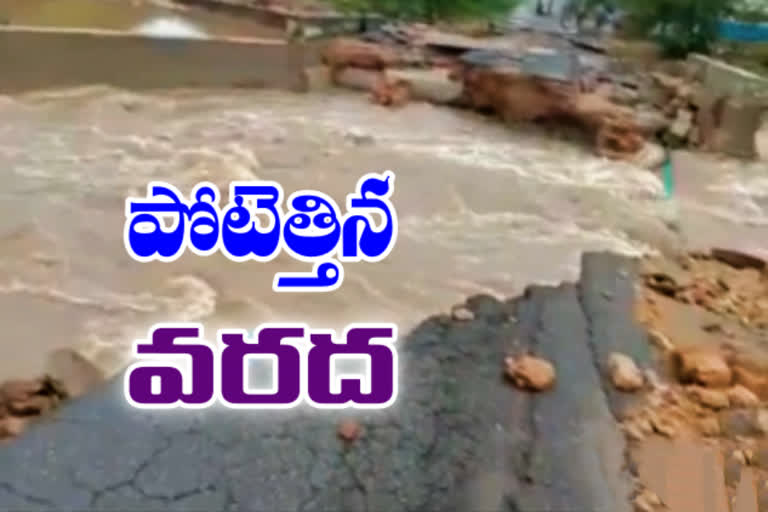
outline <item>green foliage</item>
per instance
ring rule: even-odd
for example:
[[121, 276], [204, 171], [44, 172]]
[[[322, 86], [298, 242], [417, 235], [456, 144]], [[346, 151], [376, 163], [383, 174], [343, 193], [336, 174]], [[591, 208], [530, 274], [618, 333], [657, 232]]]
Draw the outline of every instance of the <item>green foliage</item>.
[[628, 11], [633, 28], [646, 36], [656, 39], [670, 56], [681, 57], [690, 52], [708, 52], [718, 33], [718, 20], [731, 11], [734, 0], [621, 0], [624, 8]]
[[519, 4], [519, 0], [331, 0], [331, 3], [341, 10], [362, 13], [374, 13], [396, 19], [429, 21], [485, 18], [508, 13]]

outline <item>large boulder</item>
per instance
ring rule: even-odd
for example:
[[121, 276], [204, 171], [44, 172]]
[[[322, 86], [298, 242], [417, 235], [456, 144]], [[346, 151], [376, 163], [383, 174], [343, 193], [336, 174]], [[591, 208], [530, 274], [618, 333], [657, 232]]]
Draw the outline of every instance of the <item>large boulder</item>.
[[382, 69], [396, 64], [401, 60], [398, 52], [393, 48], [378, 44], [365, 42], [348, 38], [336, 38], [321, 53], [323, 63], [334, 69], [349, 67], [354, 67], [366, 69]]

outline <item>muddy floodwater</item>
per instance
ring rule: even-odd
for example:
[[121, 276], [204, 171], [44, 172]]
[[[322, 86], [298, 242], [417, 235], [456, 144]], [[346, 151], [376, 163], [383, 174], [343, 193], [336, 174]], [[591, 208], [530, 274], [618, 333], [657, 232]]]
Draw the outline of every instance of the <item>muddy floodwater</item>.
[[51, 27], [66, 27], [96, 29], [130, 31], [141, 31], [142, 28], [155, 27], [165, 28], [166, 34], [171, 35], [175, 32], [183, 32], [178, 35], [205, 34], [212, 37], [233, 37], [280, 38], [285, 34], [281, 28], [267, 26], [247, 17], [235, 16], [193, 8], [183, 7], [170, 1], [116, 0], [0, 0], [0, 23], [19, 25]]
[[[399, 111], [373, 106], [361, 94], [296, 94], [266, 91], [172, 92], [147, 97], [100, 87], [75, 90], [0, 99], [0, 174], [0, 322], [4, 327], [4, 343], [0, 344], [0, 378], [31, 375], [43, 370], [47, 352], [61, 346], [114, 347], [102, 364], [111, 365], [125, 356], [130, 342], [154, 322], [201, 320], [208, 327], [253, 327], [265, 321], [306, 321], [317, 327], [339, 328], [351, 321], [395, 321], [405, 330], [425, 315], [444, 310], [469, 293], [517, 294], [530, 282], [554, 282], [575, 277], [581, 251], [609, 249], [633, 255], [675, 245], [676, 237], [664, 224], [671, 214], [657, 177], [645, 170], [596, 158], [579, 146], [533, 127], [506, 127], [480, 116], [414, 102]], [[341, 204], [363, 173], [388, 169], [396, 173], [394, 201], [399, 218], [399, 240], [389, 258], [378, 264], [346, 263], [343, 287], [331, 294], [275, 294], [271, 287], [275, 271], [308, 271], [307, 265], [282, 256], [269, 263], [232, 263], [221, 257], [185, 257], [173, 264], [132, 262], [122, 243], [125, 196], [143, 194], [150, 180], [168, 181], [188, 193], [194, 184], [208, 179], [226, 191], [231, 180], [276, 180], [288, 194], [303, 187], [326, 192]], [[766, 247], [766, 166], [679, 155], [678, 221], [689, 243], [717, 242], [758, 251]]]

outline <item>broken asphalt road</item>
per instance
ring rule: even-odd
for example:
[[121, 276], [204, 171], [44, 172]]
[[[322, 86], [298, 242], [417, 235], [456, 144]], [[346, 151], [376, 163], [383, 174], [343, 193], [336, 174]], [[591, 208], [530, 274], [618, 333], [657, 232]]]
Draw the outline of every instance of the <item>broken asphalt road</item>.
[[[532, 286], [521, 297], [504, 302], [478, 295], [466, 301], [475, 318], [461, 323], [445, 315], [428, 318], [401, 341], [401, 393], [398, 403], [389, 410], [354, 414], [363, 427], [363, 437], [347, 445], [336, 437], [337, 422], [350, 414], [312, 411], [252, 412], [214, 408], [204, 411], [151, 412], [133, 410], [124, 402], [121, 378], [101, 390], [71, 402], [33, 426], [18, 439], [0, 448], [0, 510], [26, 511], [117, 510], [146, 511], [342, 511], [367, 512], [436, 510], [461, 512], [471, 510], [535, 512], [545, 510], [611, 512], [630, 512], [631, 481], [625, 466], [625, 443], [614, 418], [623, 406], [620, 397], [603, 386], [598, 364], [612, 351], [628, 353], [641, 365], [651, 364], [644, 333], [633, 324], [634, 262], [615, 255], [595, 252], [584, 257], [581, 282], [554, 287]], [[553, 390], [539, 394], [520, 393], [503, 381], [501, 369], [505, 355], [528, 350], [555, 363], [558, 382]]]

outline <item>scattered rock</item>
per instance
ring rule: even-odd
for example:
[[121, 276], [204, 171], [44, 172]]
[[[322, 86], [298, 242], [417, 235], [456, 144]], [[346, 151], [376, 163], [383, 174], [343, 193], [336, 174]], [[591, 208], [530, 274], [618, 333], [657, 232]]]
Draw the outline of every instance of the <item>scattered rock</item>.
[[736, 407], [743, 407], [747, 408], [752, 407], [756, 407], [759, 403], [758, 397], [750, 390], [744, 386], [740, 385], [736, 385], [728, 390], [727, 393], [731, 406]]
[[658, 348], [666, 352], [671, 352], [675, 350], [675, 347], [669, 339], [665, 335], [658, 331], [654, 330], [649, 330], [648, 335], [651, 342]]
[[44, 383], [42, 379], [26, 380], [22, 380], [9, 380], [0, 385], [0, 395], [5, 401], [12, 402], [17, 402], [25, 400], [34, 395], [43, 391], [44, 387]]
[[739, 366], [735, 366], [733, 369], [733, 377], [734, 383], [738, 384], [748, 389], [754, 393], [759, 397], [764, 397], [768, 392], [768, 377], [756, 373]]
[[60, 382], [48, 376], [39, 379], [15, 380], [6, 381], [0, 387], [0, 439], [17, 436], [21, 433], [27, 422], [27, 417], [43, 414], [55, 407], [63, 400], [70, 396]]
[[732, 453], [726, 457], [724, 467], [724, 478], [727, 486], [737, 486], [739, 481], [742, 469], [746, 463], [743, 459], [743, 454], [739, 451]]
[[634, 505], [637, 512], [653, 512], [662, 506], [662, 502], [658, 496], [651, 491], [646, 489], [637, 495], [634, 500]]
[[22, 433], [28, 421], [20, 417], [9, 416], [0, 419], [0, 439], [3, 439], [11, 437], [16, 437]]
[[747, 463], [747, 459], [745, 453], [741, 450], [736, 450], [732, 452], [731, 457], [737, 462], [741, 465], [746, 465]]
[[452, 318], [457, 321], [472, 321], [475, 317], [474, 313], [469, 309], [465, 306], [461, 305], [460, 306], [456, 306], [452, 309], [451, 314]]
[[681, 108], [677, 112], [676, 118], [669, 128], [669, 133], [680, 139], [687, 139], [693, 125], [693, 114], [690, 110]]
[[651, 170], [659, 168], [664, 163], [666, 156], [664, 149], [658, 144], [651, 142], [646, 142], [640, 150], [628, 159], [629, 162], [640, 167]]
[[385, 106], [394, 107], [399, 107], [405, 105], [409, 100], [411, 96], [410, 86], [405, 82], [401, 80], [389, 80], [386, 76], [382, 76], [376, 83], [371, 92], [371, 99], [374, 103]]
[[550, 362], [543, 359], [527, 355], [516, 357], [507, 357], [505, 360], [505, 374], [514, 384], [518, 388], [531, 391], [544, 391], [550, 389], [554, 384], [556, 377], [554, 366]]
[[709, 437], [714, 437], [720, 435], [721, 431], [720, 425], [716, 417], [708, 416], [699, 419], [698, 423], [699, 429], [702, 435]]
[[34, 395], [25, 399], [12, 401], [7, 404], [8, 411], [13, 414], [19, 416], [29, 416], [42, 414], [48, 411], [56, 405], [56, 400], [51, 397], [40, 395]]
[[709, 387], [725, 387], [731, 384], [732, 378], [732, 372], [722, 355], [716, 350], [698, 349], [697, 350], [677, 351], [674, 354], [674, 361], [676, 366], [679, 379], [684, 383], [694, 383]]
[[759, 434], [759, 430], [756, 427], [756, 415], [753, 410], [738, 409], [732, 410], [722, 411], [719, 416], [720, 427], [723, 434], [730, 437], [749, 437]]
[[665, 392], [669, 389], [668, 386], [663, 383], [662, 382], [656, 372], [652, 369], [647, 369], [643, 372], [644, 374], [645, 380], [653, 391], [661, 392]]
[[391, 48], [381, 45], [348, 38], [337, 38], [327, 45], [322, 54], [322, 62], [333, 69], [348, 67], [353, 67], [367, 69], [382, 69], [397, 63], [401, 60], [398, 52]]
[[635, 441], [640, 441], [645, 438], [645, 434], [641, 428], [637, 423], [631, 422], [627, 422], [623, 427], [624, 432], [629, 439]]
[[362, 432], [362, 428], [360, 424], [356, 421], [352, 420], [344, 420], [339, 423], [338, 427], [337, 432], [338, 437], [344, 441], [348, 442], [352, 442], [356, 440], [361, 436]]
[[660, 416], [654, 413], [650, 415], [649, 419], [654, 431], [668, 438], [673, 438], [677, 436], [678, 430], [678, 426], [676, 422], [670, 418]]
[[768, 410], [764, 409], [756, 411], [755, 418], [755, 427], [762, 435], [768, 434]]
[[623, 354], [618, 353], [614, 353], [609, 356], [608, 363], [608, 368], [613, 385], [619, 390], [627, 392], [633, 392], [642, 388], [644, 384], [644, 376], [631, 358]]
[[728, 396], [726, 392], [720, 390], [708, 389], [696, 386], [690, 386], [688, 390], [689, 395], [696, 401], [702, 405], [717, 410], [726, 408], [730, 405]]

